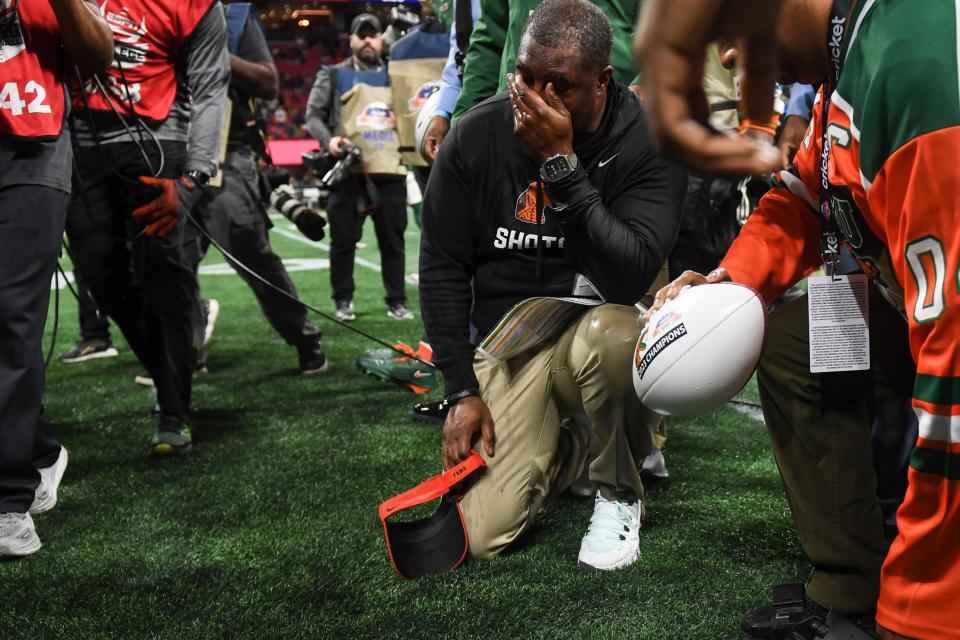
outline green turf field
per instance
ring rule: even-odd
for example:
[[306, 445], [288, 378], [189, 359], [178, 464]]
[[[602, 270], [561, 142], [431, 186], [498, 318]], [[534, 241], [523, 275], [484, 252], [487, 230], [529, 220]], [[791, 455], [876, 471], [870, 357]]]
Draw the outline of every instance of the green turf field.
[[[641, 559], [633, 566], [612, 574], [581, 572], [575, 560], [592, 506], [590, 501], [563, 500], [553, 506], [519, 547], [495, 561], [468, 564], [448, 577], [402, 582], [390, 567], [376, 510], [378, 503], [439, 471], [440, 429], [409, 421], [408, 411], [418, 397], [357, 373], [354, 357], [374, 345], [320, 319], [333, 368], [325, 378], [300, 378], [295, 353], [270, 330], [249, 290], [235, 275], [202, 275], [204, 295], [219, 299], [223, 311], [209, 350], [210, 374], [194, 384], [196, 453], [184, 459], [156, 460], [144, 454], [154, 428], [152, 392], [132, 382], [140, 368], [115, 330], [122, 357], [70, 365], [50, 365], [45, 412], [56, 424], [71, 457], [56, 509], [35, 519], [45, 547], [33, 557], [0, 564], [0, 639], [28, 639], [507, 638], [595, 638], [702, 639], [736, 638], [741, 611], [765, 599], [772, 584], [804, 577], [805, 567], [761, 423], [728, 408], [698, 418], [672, 421], [666, 454], [671, 478], [648, 493], [650, 521], [641, 535]], [[422, 325], [386, 318], [374, 236], [369, 221], [358, 268], [357, 325], [389, 340], [417, 341]], [[325, 251], [305, 241], [282, 220], [272, 236], [278, 253], [311, 269], [291, 273], [303, 297], [332, 313]], [[62, 295], [57, 354], [77, 341], [76, 304], [65, 290]], [[413, 223], [408, 233], [408, 272], [415, 271], [418, 233]], [[204, 264], [218, 272], [223, 257], [212, 252]], [[411, 308], [418, 310], [415, 286], [409, 286]]]

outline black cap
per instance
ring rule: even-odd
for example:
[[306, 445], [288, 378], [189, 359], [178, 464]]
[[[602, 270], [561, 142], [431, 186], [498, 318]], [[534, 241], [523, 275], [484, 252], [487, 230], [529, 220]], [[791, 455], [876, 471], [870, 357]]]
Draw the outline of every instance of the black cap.
[[382, 30], [381, 23], [375, 15], [368, 13], [361, 13], [354, 18], [351, 23], [350, 33], [353, 35], [357, 34], [361, 27], [368, 25], [375, 29], [379, 34]]

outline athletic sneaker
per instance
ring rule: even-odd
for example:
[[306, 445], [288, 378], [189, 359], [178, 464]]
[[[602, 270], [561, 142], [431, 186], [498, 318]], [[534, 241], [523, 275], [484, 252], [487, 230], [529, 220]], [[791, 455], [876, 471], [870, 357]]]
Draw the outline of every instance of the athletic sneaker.
[[[423, 362], [432, 362], [432, 348], [426, 342], [420, 341], [417, 351], [405, 343], [396, 343], [395, 348], [410, 355], [404, 356], [391, 349], [372, 349], [357, 358], [356, 363], [359, 371], [385, 381], [393, 382], [406, 387], [415, 393], [427, 393], [439, 384], [439, 370]], [[420, 359], [413, 359], [411, 355]]]
[[356, 320], [356, 317], [352, 301], [337, 301], [336, 304], [335, 318], [340, 321], [344, 322]]
[[207, 345], [212, 337], [219, 314], [220, 310], [220, 306], [218, 300], [214, 299], [203, 299], [205, 318], [206, 318], [203, 341], [203, 346]]
[[449, 408], [445, 401], [442, 400], [438, 401], [426, 401], [418, 403], [411, 409], [411, 418], [415, 421], [442, 425], [445, 421]]
[[158, 426], [158, 430], [151, 440], [150, 451], [151, 455], [169, 457], [188, 453], [192, 448], [192, 434], [188, 425], [177, 423], [176, 418], [168, 419], [161, 417]]
[[2, 513], [0, 517], [0, 557], [20, 557], [30, 555], [41, 548], [41, 542], [36, 532], [33, 520], [29, 513]]
[[61, 446], [58, 458], [53, 465], [38, 470], [41, 480], [35, 492], [35, 496], [29, 511], [33, 515], [51, 510], [56, 504], [58, 499], [58, 489], [68, 463], [68, 454], [66, 449]]
[[114, 357], [119, 355], [118, 351], [109, 340], [96, 339], [81, 341], [77, 346], [65, 352], [59, 357], [59, 361], [63, 363], [76, 363], [94, 359]]
[[578, 566], [583, 569], [592, 570], [613, 570], [625, 567], [636, 561], [639, 556], [639, 532], [645, 513], [642, 503], [638, 498], [631, 502], [619, 500], [606, 500], [598, 490], [596, 495], [594, 511], [591, 517], [587, 533], [583, 538], [578, 558]]
[[660, 449], [655, 447], [652, 451], [643, 461], [640, 472], [642, 478], [650, 480], [661, 480], [666, 479], [669, 475], [663, 454]]
[[[150, 372], [144, 371], [134, 376], [134, 382], [140, 385], [150, 387], [155, 387], [154, 382]], [[209, 374], [209, 368], [204, 364], [198, 363], [193, 372], [192, 377], [195, 378], [205, 376]]]
[[319, 341], [298, 348], [299, 369], [302, 375], [309, 376], [318, 375], [326, 373], [329, 369], [330, 365], [323, 348]]
[[387, 313], [387, 316], [399, 320], [409, 320], [414, 319], [414, 315], [404, 304], [400, 303], [400, 304], [389, 305]]

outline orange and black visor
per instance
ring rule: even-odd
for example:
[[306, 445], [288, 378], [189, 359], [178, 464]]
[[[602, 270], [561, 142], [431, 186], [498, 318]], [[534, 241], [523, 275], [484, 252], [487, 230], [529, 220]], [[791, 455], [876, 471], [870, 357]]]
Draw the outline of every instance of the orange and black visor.
[[[458, 567], [465, 560], [469, 547], [468, 537], [459, 505], [462, 495], [460, 483], [477, 470], [485, 466], [484, 460], [475, 450], [467, 459], [443, 473], [432, 477], [416, 487], [382, 503], [378, 510], [384, 528], [390, 560], [398, 574], [405, 578], [416, 578], [445, 573]], [[408, 522], [391, 522], [390, 518], [403, 511], [439, 499], [440, 505], [434, 514], [426, 518]]]

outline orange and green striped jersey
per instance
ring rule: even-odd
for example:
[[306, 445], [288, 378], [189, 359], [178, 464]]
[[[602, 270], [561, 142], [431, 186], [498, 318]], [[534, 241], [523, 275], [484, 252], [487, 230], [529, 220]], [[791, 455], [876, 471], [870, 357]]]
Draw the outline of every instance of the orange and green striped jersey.
[[821, 264], [819, 208], [822, 127], [826, 125], [831, 147], [829, 157], [830, 211], [865, 272], [908, 320], [911, 349], [918, 371], [913, 403], [919, 419], [920, 437], [911, 459], [908, 494], [898, 514], [900, 535], [893, 544], [883, 570], [877, 618], [882, 625], [905, 636], [917, 638], [960, 639], [960, 63], [960, 0], [860, 0], [850, 20], [843, 52], [844, 67], [825, 118], [818, 108], [794, 167], [780, 173], [775, 187], [761, 202], [722, 262], [735, 280], [756, 287], [769, 302]]

